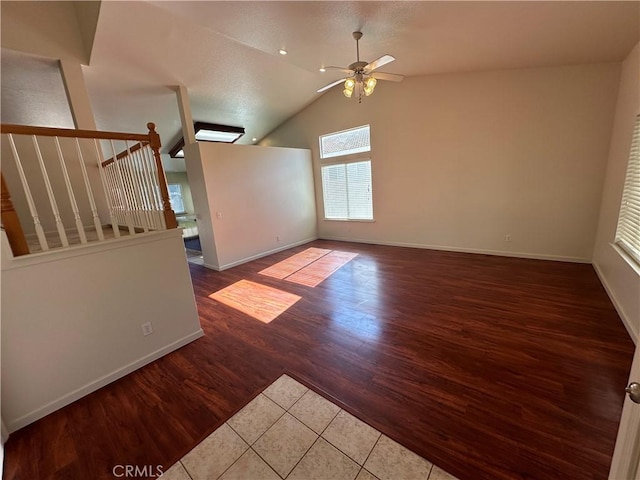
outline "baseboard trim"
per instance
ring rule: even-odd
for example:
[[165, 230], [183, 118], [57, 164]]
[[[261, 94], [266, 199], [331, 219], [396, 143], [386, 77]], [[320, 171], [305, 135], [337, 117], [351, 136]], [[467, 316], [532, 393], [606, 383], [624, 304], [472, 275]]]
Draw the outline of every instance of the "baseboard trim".
[[415, 248], [462, 253], [467, 253], [531, 259], [577, 263], [584, 263], [591, 264], [591, 258], [561, 256], [544, 254], [536, 254], [521, 252], [515, 252], [459, 247], [435, 245], [422, 244], [373, 240], [347, 238], [327, 236], [321, 236], [319, 239], [379, 245]]
[[177, 349], [182, 347], [203, 336], [205, 332], [201, 329], [198, 330], [137, 360], [122, 367], [61, 397], [18, 418], [13, 420], [4, 418], [8, 432], [12, 433], [41, 418], [109, 384], [148, 364]]
[[592, 265], [599, 279], [616, 310], [622, 320], [623, 324], [632, 340], [637, 346], [638, 342], [638, 332], [634, 331], [632, 322], [631, 322], [614, 292], [608, 283], [605, 276], [601, 270], [597, 263], [593, 262]]
[[316, 237], [312, 237], [292, 243], [267, 251], [256, 254], [218, 267], [214, 267], [206, 264], [203, 266], [216, 270], [221, 271], [258, 259], [285, 250], [298, 246], [303, 245], [310, 242], [319, 239]]

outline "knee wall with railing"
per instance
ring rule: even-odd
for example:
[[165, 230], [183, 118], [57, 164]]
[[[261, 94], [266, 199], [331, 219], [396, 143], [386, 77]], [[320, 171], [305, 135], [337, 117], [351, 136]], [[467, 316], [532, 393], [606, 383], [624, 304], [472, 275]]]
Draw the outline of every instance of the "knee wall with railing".
[[177, 223], [169, 201], [166, 180], [159, 153], [161, 143], [153, 123], [148, 123], [148, 134], [91, 131], [10, 125], [1, 125], [2, 171], [2, 226], [6, 233], [14, 256], [83, 244], [158, 230], [176, 228]]

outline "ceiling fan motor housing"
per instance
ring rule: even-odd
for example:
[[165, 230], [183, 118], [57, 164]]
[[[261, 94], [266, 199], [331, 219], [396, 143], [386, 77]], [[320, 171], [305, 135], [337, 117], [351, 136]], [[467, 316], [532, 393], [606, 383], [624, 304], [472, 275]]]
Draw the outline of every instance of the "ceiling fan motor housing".
[[350, 70], [352, 70], [357, 73], [361, 73], [364, 72], [364, 67], [368, 66], [368, 62], [364, 61], [357, 61], [348, 66]]

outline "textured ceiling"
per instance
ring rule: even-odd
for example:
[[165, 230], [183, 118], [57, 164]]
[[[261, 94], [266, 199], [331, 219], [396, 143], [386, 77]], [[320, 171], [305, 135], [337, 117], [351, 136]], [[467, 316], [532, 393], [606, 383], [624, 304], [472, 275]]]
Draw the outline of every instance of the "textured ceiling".
[[[288, 2], [268, 1], [258, 2], [178, 1], [130, 2], [102, 1], [89, 65], [83, 68], [98, 127], [105, 130], [142, 131], [147, 121], [155, 121], [167, 150], [181, 135], [177, 101], [172, 85], [187, 86], [194, 120], [245, 127], [247, 133], [238, 143], [251, 143], [251, 137], [260, 138], [320, 96], [315, 90], [341, 76], [339, 72], [318, 72], [322, 65], [346, 66], [356, 60], [355, 43], [350, 33], [359, 29], [365, 34], [359, 45], [362, 60], [370, 61], [384, 54], [392, 54], [398, 59], [380, 70], [410, 76], [445, 73], [621, 61], [639, 40], [640, 3], [604, 1], [532, 2], [435, 1], [431, 2], [351, 2]], [[281, 47], [290, 52], [285, 57], [277, 53]]]

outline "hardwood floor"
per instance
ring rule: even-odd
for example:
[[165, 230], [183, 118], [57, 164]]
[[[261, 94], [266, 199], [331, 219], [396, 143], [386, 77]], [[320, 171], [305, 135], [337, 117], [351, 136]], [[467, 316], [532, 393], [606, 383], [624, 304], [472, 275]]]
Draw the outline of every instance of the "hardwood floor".
[[[494, 479], [603, 479], [607, 476], [634, 346], [590, 265], [554, 262], [325, 241], [318, 241], [222, 272], [190, 264], [204, 337], [136, 372], [13, 434], [6, 445], [5, 479], [81, 479], [112, 478], [112, 468], [118, 464], [161, 465], [167, 468], [285, 371], [302, 381], [316, 385], [354, 415], [463, 480]], [[208, 295], [242, 278], [297, 294], [303, 298], [268, 325], [209, 299]], [[256, 273], [310, 246], [354, 252], [359, 255], [314, 289]]]

